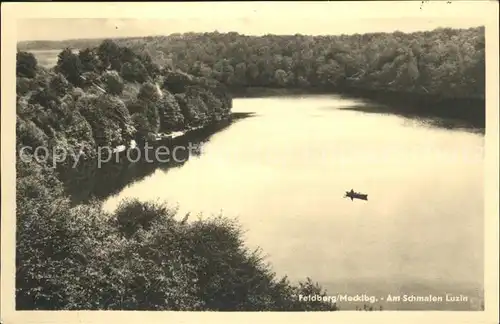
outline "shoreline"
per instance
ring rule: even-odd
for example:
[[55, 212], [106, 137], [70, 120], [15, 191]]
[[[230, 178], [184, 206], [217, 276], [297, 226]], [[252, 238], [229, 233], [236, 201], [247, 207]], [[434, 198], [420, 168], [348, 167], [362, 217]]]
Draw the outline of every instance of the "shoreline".
[[[115, 157], [107, 162], [103, 163], [101, 167], [97, 167], [96, 160], [90, 163], [89, 167], [95, 170], [94, 176], [76, 185], [69, 182], [65, 182], [67, 192], [75, 205], [87, 203], [91, 197], [100, 200], [106, 199], [120, 191], [129, 184], [150, 174], [158, 168], [166, 170], [182, 166], [191, 157], [183, 150], [180, 151], [180, 156], [184, 161], [180, 162], [171, 160], [167, 162], [155, 161], [151, 163], [142, 158], [135, 162], [129, 161], [126, 157], [128, 153], [133, 147], [129, 143], [127, 146], [123, 145], [123, 149], [115, 153]], [[255, 115], [254, 113], [239, 112], [237, 113], [232, 113], [226, 118], [218, 122], [205, 125], [205, 126], [188, 130], [185, 130], [183, 134], [174, 138], [165, 138], [155, 141], [150, 142], [151, 148], [156, 149], [159, 147], [168, 147], [170, 151], [175, 146], [181, 146], [188, 147], [190, 142], [197, 146], [208, 140], [211, 136], [242, 119], [251, 117]], [[142, 143], [136, 139], [134, 149], [139, 150], [138, 154], [145, 155], [146, 147], [146, 143]], [[102, 181], [103, 177], [106, 177], [107, 181]], [[199, 154], [195, 151], [195, 155]]]
[[160, 143], [166, 141], [172, 141], [173, 143], [182, 140], [191, 136], [194, 134], [201, 133], [208, 131], [209, 132], [213, 130], [216, 131], [220, 128], [229, 125], [234, 122], [238, 120], [254, 116], [256, 114], [252, 112], [239, 112], [237, 113], [231, 112], [226, 118], [200, 126], [187, 128], [183, 130], [170, 132], [171, 133], [161, 133], [154, 134], [155, 138], [154, 143]]

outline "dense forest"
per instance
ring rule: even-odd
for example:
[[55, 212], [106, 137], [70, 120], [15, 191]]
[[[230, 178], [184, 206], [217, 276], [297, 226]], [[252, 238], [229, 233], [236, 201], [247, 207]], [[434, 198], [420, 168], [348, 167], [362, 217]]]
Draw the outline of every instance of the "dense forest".
[[[262, 36], [247, 36], [236, 33], [191, 33], [149, 37], [116, 39], [116, 43], [149, 54], [156, 63], [198, 76], [211, 77], [231, 87], [288, 87], [329, 89], [333, 91], [352, 87], [374, 90], [384, 90], [439, 95], [443, 97], [484, 98], [485, 66], [485, 44], [484, 27], [464, 29], [439, 28], [434, 30], [410, 33], [374, 33], [333, 36], [308, 36], [299, 34], [287, 36], [268, 35]], [[77, 40], [57, 42], [26, 42], [18, 45], [23, 49], [72, 47], [79, 48], [95, 44], [96, 40]]]
[[[98, 199], [75, 205], [64, 183], [69, 179], [76, 181], [94, 176], [97, 147], [126, 145], [134, 138], [138, 143], [146, 141], [159, 131], [166, 132], [210, 125], [229, 118], [232, 103], [230, 95], [221, 83], [209, 78], [194, 76], [154, 64], [151, 57], [107, 40], [96, 47], [74, 52], [68, 48], [61, 51], [56, 67], [49, 69], [40, 67], [32, 53], [21, 51], [17, 52], [17, 105], [16, 128], [17, 137], [16, 184], [17, 247], [16, 256], [16, 308], [20, 310], [91, 309], [169, 310], [336, 310], [337, 306], [329, 302], [305, 303], [298, 301], [297, 294], [326, 295], [321, 287], [309, 279], [297, 284], [290, 283], [286, 277], [278, 278], [257, 251], [249, 251], [242, 240], [242, 232], [236, 221], [221, 216], [205, 219], [189, 220], [187, 214], [182, 220], [176, 219], [177, 209], [158, 203], [144, 203], [134, 200], [122, 202], [114, 214], [104, 212]], [[71, 157], [54, 164], [55, 150], [81, 150], [85, 158], [74, 169]], [[47, 160], [34, 155], [32, 150], [38, 147], [46, 148], [49, 152]], [[33, 149], [26, 151], [20, 152], [25, 146]]]
[[[485, 42], [484, 27], [464, 29], [439, 28], [434, 30], [410, 33], [373, 33], [331, 36], [283, 35], [248, 36], [235, 33], [191, 33], [116, 39], [116, 43], [147, 54], [156, 64], [199, 77], [212, 78], [224, 84], [235, 95], [244, 95], [274, 92], [297, 91], [308, 93], [339, 93], [382, 102], [391, 112], [422, 117], [436, 117], [459, 121], [462, 126], [485, 129]], [[89, 39], [83, 40], [22, 42], [17, 46], [23, 50], [97, 47], [99, 40]]]

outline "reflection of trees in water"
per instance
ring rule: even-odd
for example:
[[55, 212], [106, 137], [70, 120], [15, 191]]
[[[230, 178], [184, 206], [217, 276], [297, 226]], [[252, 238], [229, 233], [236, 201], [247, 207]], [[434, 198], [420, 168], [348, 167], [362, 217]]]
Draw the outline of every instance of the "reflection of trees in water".
[[[80, 203], [88, 200], [92, 198], [102, 199], [118, 193], [128, 185], [141, 180], [150, 175], [158, 168], [165, 171], [184, 165], [189, 159], [191, 154], [195, 156], [201, 155], [203, 145], [208, 142], [213, 134], [228, 127], [230, 123], [226, 122], [218, 125], [209, 127], [201, 130], [194, 131], [178, 140], [169, 143], [161, 142], [156, 145], [151, 145], [148, 154], [150, 162], [142, 159], [137, 162], [130, 162], [125, 151], [121, 152], [117, 160], [114, 155], [110, 162], [103, 163], [99, 169], [96, 161], [81, 164], [77, 169], [72, 169], [71, 174], [67, 174], [65, 183], [67, 192], [69, 193], [75, 203]], [[160, 146], [166, 146], [169, 150], [168, 161], [161, 162], [155, 159], [154, 151]], [[186, 148], [175, 151], [175, 161], [172, 157], [172, 149], [176, 146], [182, 146]], [[130, 160], [134, 160], [137, 155], [133, 149], [129, 154]], [[141, 148], [141, 156], [145, 157], [145, 151]], [[167, 156], [161, 156], [162, 159], [166, 160]], [[193, 147], [189, 151], [187, 147]]]

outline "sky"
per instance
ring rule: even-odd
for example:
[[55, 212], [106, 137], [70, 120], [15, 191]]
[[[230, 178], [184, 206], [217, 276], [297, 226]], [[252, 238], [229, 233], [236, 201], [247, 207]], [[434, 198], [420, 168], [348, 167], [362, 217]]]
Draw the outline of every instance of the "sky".
[[235, 31], [242, 34], [252, 35], [275, 34], [306, 34], [310, 35], [379, 32], [430, 30], [439, 27], [467, 28], [481, 25], [481, 13], [484, 13], [486, 1], [475, 1], [429, 2], [422, 5], [420, 1], [366, 2], [324, 2], [304, 1], [302, 2], [257, 2], [153, 3], [91, 3], [61, 3], [34, 3], [23, 11], [24, 16], [17, 19], [17, 41], [34, 40], [61, 40], [66, 39], [168, 35], [173, 33], [218, 31], [223, 32]]

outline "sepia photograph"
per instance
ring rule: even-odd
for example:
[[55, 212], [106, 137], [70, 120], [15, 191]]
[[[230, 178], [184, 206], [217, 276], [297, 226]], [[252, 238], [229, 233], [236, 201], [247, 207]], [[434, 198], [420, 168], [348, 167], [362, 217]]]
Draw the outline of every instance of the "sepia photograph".
[[242, 2], [62, 4], [22, 4], [26, 15], [11, 19], [10, 48], [4, 47], [5, 26], [2, 22], [2, 311], [150, 311], [201, 312], [307, 312], [355, 314], [435, 311], [483, 315], [498, 297], [486, 293], [488, 283], [497, 287], [486, 267], [498, 267], [498, 230], [498, 206], [498, 3], [485, 1], [303, 2]]

